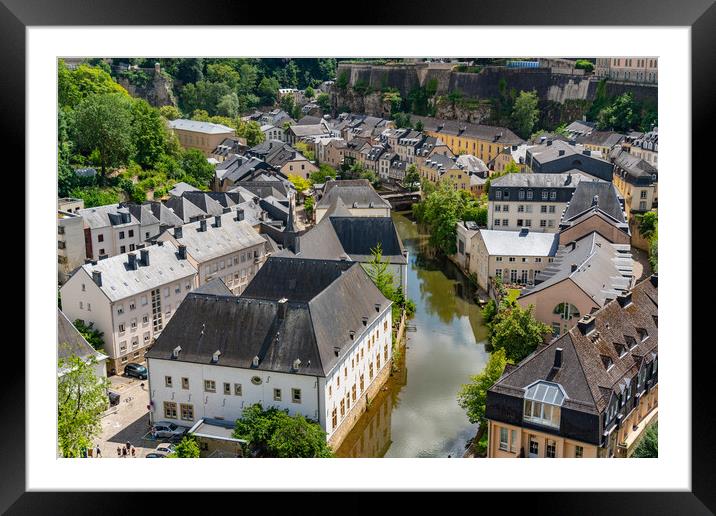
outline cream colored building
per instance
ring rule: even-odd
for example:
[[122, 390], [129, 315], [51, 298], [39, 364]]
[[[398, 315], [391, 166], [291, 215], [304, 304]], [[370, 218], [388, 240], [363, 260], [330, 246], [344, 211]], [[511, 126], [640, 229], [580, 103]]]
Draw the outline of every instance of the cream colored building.
[[597, 77], [606, 78], [617, 81], [631, 82], [647, 84], [658, 84], [658, 58], [654, 57], [610, 57], [608, 58], [597, 58], [594, 72]]
[[177, 137], [182, 147], [198, 149], [207, 157], [227, 138], [236, 136], [234, 129], [220, 124], [183, 119], [169, 120], [168, 125], [170, 129]]
[[83, 218], [79, 214], [58, 210], [57, 215], [57, 244], [58, 266], [58, 281], [61, 285], [67, 280], [73, 271], [84, 264], [86, 255], [84, 224]]
[[186, 258], [182, 258], [173, 243], [160, 244], [141, 249], [140, 253], [127, 253], [84, 265], [78, 269], [60, 290], [63, 311], [71, 321], [82, 320], [87, 324], [94, 323], [94, 327], [104, 334], [104, 350], [108, 356], [107, 367], [110, 374], [123, 372], [124, 366], [130, 362], [144, 362], [143, 354], [171, 318], [187, 293], [197, 286], [197, 270]]

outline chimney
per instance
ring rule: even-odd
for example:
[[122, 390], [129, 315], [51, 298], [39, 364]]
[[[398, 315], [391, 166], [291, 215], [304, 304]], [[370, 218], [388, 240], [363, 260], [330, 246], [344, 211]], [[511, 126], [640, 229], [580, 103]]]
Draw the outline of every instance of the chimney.
[[218, 228], [221, 227], [221, 216], [218, 216], [218, 215], [213, 218], [215, 218], [215, 222], [214, 226]]
[[131, 270], [137, 270], [136, 255], [137, 254], [131, 253], [129, 254], [128, 255], [128, 268]]
[[554, 368], [558, 369], [561, 368], [562, 363], [563, 349], [559, 347], [555, 349], [554, 364]]
[[242, 208], [240, 208], [236, 210], [236, 215], [235, 219], [236, 221], [240, 221], [244, 220], [244, 209]]
[[285, 318], [287, 311], [287, 303], [288, 299], [284, 297], [278, 301], [277, 317], [279, 321], [283, 321]]
[[183, 236], [183, 228], [180, 226], [174, 228], [174, 237], [177, 239], [181, 239]]
[[157, 246], [161, 246], [160, 247], [164, 245], [164, 241], [162, 240], [157, 240], [157, 243], [156, 241]]
[[367, 326], [367, 321], [368, 323], [369, 318], [364, 316], [363, 318], [362, 316], [362, 322], [364, 326]]
[[521, 227], [520, 232], [520, 236], [524, 236], [528, 235], [529, 231], [529, 228], [525, 227]]
[[577, 325], [580, 332], [584, 335], [588, 335], [594, 330], [595, 324], [595, 318], [591, 315], [586, 315], [578, 321]]
[[92, 271], [92, 278], [95, 283], [100, 287], [102, 286], [102, 280], [101, 271]]
[[300, 247], [300, 235], [296, 235], [294, 239], [293, 240], [293, 248], [292, 250], [294, 254], [299, 254], [301, 250]]
[[180, 353], [182, 349], [181, 346], [177, 346], [173, 349], [172, 353], [172, 357], [173, 359], [177, 359], [179, 357], [179, 353]]
[[578, 265], [576, 264], [572, 264], [571, 267], [571, 272], [575, 272], [578, 268]]
[[212, 359], [212, 363], [218, 363], [221, 353], [221, 351], [220, 350], [216, 350], [213, 354]]
[[630, 305], [632, 302], [632, 295], [631, 291], [624, 291], [617, 296], [617, 300], [620, 306], [623, 308]]
[[355, 336], [355, 331], [351, 330], [349, 332], [349, 336], [351, 340], [353, 340]]
[[150, 263], [149, 256], [149, 250], [147, 249], [142, 249], [140, 252], [142, 265], [147, 267]]
[[551, 146], [552, 144], [552, 140], [547, 140], [546, 144], [547, 146]]
[[204, 232], [206, 232], [207, 228], [206, 219], [202, 219], [201, 221], [200, 219], [199, 231]]
[[185, 260], [186, 258], [186, 246], [180, 244], [178, 247], [178, 258], [181, 260]]
[[222, 211], [223, 215], [224, 214], [231, 212], [231, 208], [229, 207], [224, 207]]
[[565, 181], [565, 186], [570, 185], [572, 181], [572, 178], [571, 173], [568, 173], [568, 175]]
[[563, 156], [565, 153], [566, 152], [562, 149], [561, 148], [558, 152], [559, 157], [560, 156]]
[[301, 360], [297, 358], [297, 359], [294, 360], [293, 363], [292, 367], [293, 371], [298, 371], [299, 368], [301, 364]]
[[651, 284], [655, 287], [658, 287], [658, 274], [656, 273], [651, 275], [650, 280]]
[[381, 305], [376, 303], [374, 306], [375, 306], [375, 308], [376, 312], [380, 312], [380, 309]]
[[599, 200], [599, 196], [594, 194], [591, 206], [598, 206]]

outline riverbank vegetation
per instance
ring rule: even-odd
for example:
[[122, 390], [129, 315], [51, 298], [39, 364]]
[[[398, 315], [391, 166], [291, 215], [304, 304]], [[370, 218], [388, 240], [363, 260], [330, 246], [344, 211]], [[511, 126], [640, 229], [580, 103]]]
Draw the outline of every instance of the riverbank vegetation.
[[656, 211], [652, 211], [636, 217], [639, 223], [639, 234], [649, 242], [648, 256], [651, 268], [654, 273], [658, 273], [658, 215]]
[[658, 458], [658, 423], [654, 423], [650, 427], [646, 429], [645, 434], [641, 441], [638, 445], [631, 458]]
[[487, 201], [484, 196], [478, 199], [465, 190], [456, 190], [452, 182], [448, 180], [441, 180], [436, 186], [428, 181], [423, 182], [423, 200], [413, 205], [412, 212], [416, 221], [427, 225], [430, 233], [430, 244], [443, 254], [447, 255], [456, 254], [456, 226], [459, 220], [471, 220], [483, 227], [487, 225]]
[[332, 458], [333, 453], [326, 441], [326, 433], [317, 422], [307, 419], [301, 415], [290, 416], [287, 410], [282, 410], [272, 407], [264, 410], [261, 404], [258, 403], [244, 409], [241, 418], [236, 421], [235, 428], [232, 434], [234, 438], [248, 441], [249, 453], [253, 456], [277, 458]]

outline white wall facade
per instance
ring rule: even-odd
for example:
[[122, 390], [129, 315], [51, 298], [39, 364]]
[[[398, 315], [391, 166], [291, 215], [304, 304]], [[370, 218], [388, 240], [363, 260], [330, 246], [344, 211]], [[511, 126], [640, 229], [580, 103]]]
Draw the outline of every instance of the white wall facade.
[[[522, 227], [527, 227], [534, 232], [545, 232], [554, 233], [559, 231], [559, 225], [562, 214], [568, 203], [541, 201], [528, 202], [522, 201], [504, 201], [490, 200], [488, 204], [488, 218], [487, 229], [493, 230], [518, 230]], [[522, 225], [517, 224], [521, 219]]]
[[201, 286], [215, 278], [220, 277], [235, 296], [240, 294], [256, 274], [266, 259], [264, 245], [260, 244], [240, 251], [231, 253], [211, 260], [200, 263], [191, 260], [198, 270], [198, 285]]

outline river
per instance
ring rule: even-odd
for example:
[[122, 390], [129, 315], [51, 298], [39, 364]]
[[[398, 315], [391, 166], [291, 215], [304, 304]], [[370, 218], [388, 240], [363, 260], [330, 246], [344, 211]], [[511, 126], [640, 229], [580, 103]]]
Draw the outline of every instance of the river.
[[480, 309], [473, 301], [474, 289], [459, 269], [447, 259], [434, 258], [426, 231], [401, 213], [393, 213], [393, 218], [404, 245], [409, 252], [408, 295], [416, 304], [416, 314], [408, 323], [407, 342], [403, 355], [398, 362], [399, 370], [391, 376], [382, 392], [372, 400], [369, 408], [361, 417], [335, 454], [340, 457], [463, 457], [466, 441], [475, 435], [477, 426], [469, 423], [464, 410], [458, 406], [456, 396], [462, 384], [468, 382], [471, 376], [482, 371], [489, 357], [485, 349], [486, 333]]

